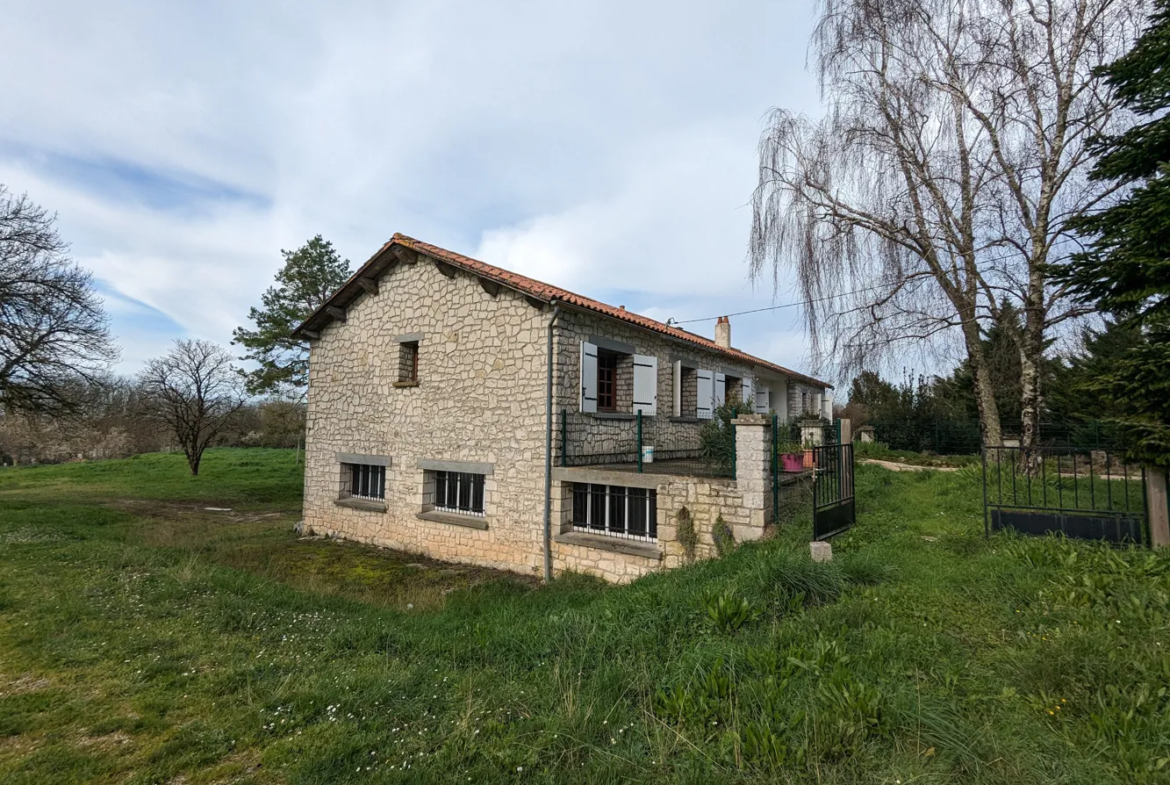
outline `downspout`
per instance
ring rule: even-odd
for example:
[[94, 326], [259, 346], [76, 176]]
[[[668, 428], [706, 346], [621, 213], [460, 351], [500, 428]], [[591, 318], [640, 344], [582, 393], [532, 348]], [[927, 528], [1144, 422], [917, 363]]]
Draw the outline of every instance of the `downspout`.
[[553, 407], [553, 344], [554, 328], [559, 316], [559, 302], [554, 298], [551, 302], [553, 306], [553, 313], [548, 327], [547, 344], [546, 412], [546, 443], [543, 532], [544, 560], [544, 580], [547, 585], [552, 579], [551, 526], [551, 490]]

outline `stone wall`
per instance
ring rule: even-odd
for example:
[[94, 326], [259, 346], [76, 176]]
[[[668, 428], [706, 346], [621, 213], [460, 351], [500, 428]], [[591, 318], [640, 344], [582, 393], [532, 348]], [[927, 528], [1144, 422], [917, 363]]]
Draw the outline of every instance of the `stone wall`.
[[[414, 264], [400, 264], [382, 278], [378, 295], [365, 294], [348, 308], [346, 322], [333, 321], [311, 345], [306, 447], [305, 522], [314, 531], [421, 553], [441, 559], [474, 563], [532, 574], [543, 570], [542, 549], [546, 340], [549, 309], [539, 310], [506, 288], [492, 298], [471, 275], [459, 274], [449, 279], [426, 259]], [[461, 461], [486, 464], [492, 469], [485, 482], [485, 517], [462, 525], [418, 518], [424, 507], [425, 478], [419, 460]], [[387, 458], [385, 510], [338, 506], [340, 453], [362, 454]], [[399, 340], [419, 333], [418, 387], [396, 387], [400, 372]]]

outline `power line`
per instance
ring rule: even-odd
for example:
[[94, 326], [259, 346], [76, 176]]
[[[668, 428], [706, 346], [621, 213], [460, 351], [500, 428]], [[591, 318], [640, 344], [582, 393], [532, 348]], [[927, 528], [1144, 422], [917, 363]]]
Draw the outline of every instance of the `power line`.
[[678, 325], [716, 320], [725, 316], [739, 316], [787, 308], [801, 307], [841, 297], [887, 288], [883, 286], [874, 286], [857, 290], [794, 303], [789, 303], [715, 316], [684, 320], [676, 320], [671, 318], [666, 321], [666, 325]]
[[[734, 313], [702, 318], [683, 320], [667, 319], [666, 324], [670, 326], [715, 320], [725, 316], [738, 316], [788, 308], [805, 306], [834, 299], [876, 290], [889, 288], [886, 284], [862, 289], [794, 303], [790, 303], [755, 309]], [[984, 262], [996, 262], [1015, 257], [1020, 254], [1010, 253], [1000, 256], [983, 259]]]

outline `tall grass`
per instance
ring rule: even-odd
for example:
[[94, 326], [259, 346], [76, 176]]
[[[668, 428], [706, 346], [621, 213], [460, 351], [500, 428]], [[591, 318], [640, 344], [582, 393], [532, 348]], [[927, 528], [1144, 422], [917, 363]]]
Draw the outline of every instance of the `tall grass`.
[[900, 474], [858, 466], [859, 526], [833, 542], [836, 558], [826, 565], [809, 560], [807, 508], [768, 541], [743, 545], [723, 557], [616, 587], [571, 574], [544, 588], [529, 580], [346, 543], [299, 539], [291, 530], [300, 482], [291, 456], [277, 451], [217, 451], [207, 455], [205, 476], [190, 482], [174, 457], [0, 472], [0, 780], [7, 782], [628, 782], [1160, 782], [1167, 775], [1170, 561], [1145, 551], [1001, 535], [983, 540], [978, 472]]

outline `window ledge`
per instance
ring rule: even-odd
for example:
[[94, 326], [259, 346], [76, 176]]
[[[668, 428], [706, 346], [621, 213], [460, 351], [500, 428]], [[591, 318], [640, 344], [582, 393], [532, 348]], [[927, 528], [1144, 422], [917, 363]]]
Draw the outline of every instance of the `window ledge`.
[[343, 498], [335, 500], [335, 505], [345, 507], [362, 510], [381, 512], [385, 512], [387, 509], [386, 502], [379, 500], [350, 498]]
[[704, 422], [707, 420], [701, 420], [696, 417], [671, 417], [669, 422], [678, 423], [697, 423]]
[[487, 519], [475, 516], [467, 516], [429, 510], [415, 514], [417, 518], [422, 520], [459, 526], [479, 530], [488, 530]]
[[631, 413], [611, 412], [597, 412], [591, 414], [595, 419], [618, 420], [635, 420], [637, 416]]
[[393, 383], [393, 387], [398, 388], [411, 388], [420, 386], [418, 380], [413, 381], [398, 381]]
[[581, 546], [658, 560], [662, 559], [664, 554], [660, 547], [654, 543], [628, 540], [602, 535], [589, 534], [576, 531], [570, 531], [554, 535], [554, 540], [559, 543]]

